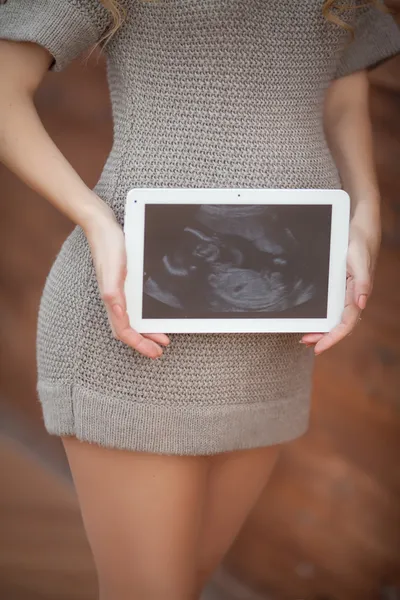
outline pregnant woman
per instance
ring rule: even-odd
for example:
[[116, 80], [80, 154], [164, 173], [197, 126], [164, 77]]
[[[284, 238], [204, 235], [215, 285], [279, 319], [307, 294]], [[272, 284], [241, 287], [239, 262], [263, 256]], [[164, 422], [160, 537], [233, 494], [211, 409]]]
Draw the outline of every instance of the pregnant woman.
[[[366, 69], [400, 51], [400, 34], [391, 16], [378, 6], [330, 0], [157, 0], [10, 0], [0, 5], [0, 158], [10, 169], [78, 225], [63, 246], [47, 280], [39, 315], [38, 339], [39, 395], [48, 432], [62, 437], [72, 471], [87, 533], [98, 570], [101, 600], [197, 600], [205, 582], [226, 553], [269, 478], [281, 444], [303, 435], [308, 425], [313, 354], [319, 354], [349, 334], [366, 305], [379, 243], [379, 197], [372, 156]], [[192, 187], [341, 188], [350, 193], [352, 210], [348, 258], [347, 304], [341, 325], [327, 335], [290, 335], [240, 334], [219, 335], [140, 335], [129, 327], [124, 298], [125, 254], [122, 227], [126, 194], [132, 187]], [[114, 123], [114, 144], [96, 188], [89, 190], [46, 134], [36, 112], [32, 97], [48, 70], [63, 70], [74, 58], [99, 44], [107, 59]]]

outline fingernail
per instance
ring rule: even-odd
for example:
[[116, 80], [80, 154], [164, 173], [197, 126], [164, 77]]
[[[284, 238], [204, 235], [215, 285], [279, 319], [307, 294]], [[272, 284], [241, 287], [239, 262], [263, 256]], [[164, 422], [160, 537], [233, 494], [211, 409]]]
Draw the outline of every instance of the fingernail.
[[114, 304], [112, 307], [112, 309], [114, 313], [117, 317], [119, 317], [123, 316], [123, 311], [122, 307], [118, 304]]
[[365, 309], [367, 301], [367, 295], [360, 295], [358, 301], [358, 305], [361, 310]]

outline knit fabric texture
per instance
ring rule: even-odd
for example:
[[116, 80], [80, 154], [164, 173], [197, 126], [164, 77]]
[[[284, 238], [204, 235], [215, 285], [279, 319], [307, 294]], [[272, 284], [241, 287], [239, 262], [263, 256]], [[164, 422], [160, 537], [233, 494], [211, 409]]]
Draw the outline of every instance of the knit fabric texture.
[[[356, 36], [351, 44], [347, 32], [324, 19], [321, 1], [265, 0], [125, 0], [127, 19], [105, 49], [114, 122], [114, 143], [96, 190], [123, 223], [126, 194], [132, 187], [340, 188], [340, 178], [324, 138], [322, 113], [325, 90], [333, 79], [376, 64], [400, 51], [400, 34], [392, 17], [372, 7], [348, 11], [342, 16], [355, 26]], [[65, 242], [47, 280], [40, 308], [37, 344], [39, 376], [38, 390], [48, 431], [60, 435], [75, 435], [80, 439], [110, 447], [161, 453], [199, 455], [268, 445], [295, 439], [308, 428], [313, 353], [299, 343], [300, 335], [235, 334], [175, 335], [162, 358], [153, 362], [113, 339], [99, 293], [88, 244], [81, 229], [77, 227]], [[34, 41], [46, 48], [54, 56], [53, 70], [60, 70], [102, 38], [110, 24], [110, 16], [98, 0], [10, 0], [0, 7], [0, 36], [5, 39]]]

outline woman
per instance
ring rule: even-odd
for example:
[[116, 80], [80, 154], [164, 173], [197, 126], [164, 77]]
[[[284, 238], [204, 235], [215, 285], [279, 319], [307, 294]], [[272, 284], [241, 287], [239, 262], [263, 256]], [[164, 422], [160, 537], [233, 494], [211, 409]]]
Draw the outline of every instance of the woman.
[[[313, 353], [320, 354], [350, 333], [366, 305], [379, 243], [379, 196], [372, 156], [366, 69], [400, 50], [400, 37], [391, 17], [373, 6], [344, 11], [333, 0], [308, 2], [244, 0], [164, 0], [157, 2], [126, 0], [121, 7], [111, 1], [83, 0], [10, 0], [0, 8], [0, 59], [2, 78], [0, 113], [0, 159], [23, 180], [79, 225], [65, 243], [48, 279], [41, 304], [38, 334], [39, 393], [48, 432], [62, 436], [74, 478], [87, 532], [97, 566], [101, 600], [188, 600], [198, 598], [204, 583], [221, 560], [265, 486], [276, 459], [279, 445], [303, 434], [307, 429]], [[129, 327], [124, 298], [125, 255], [122, 225], [126, 193], [133, 187], [195, 187], [338, 188], [343, 186], [351, 195], [352, 211], [348, 264], [347, 304], [341, 324], [328, 334], [292, 335], [166, 335], [140, 335]], [[94, 192], [88, 189], [48, 137], [34, 109], [33, 95], [48, 69], [58, 70], [104, 38], [114, 119], [114, 145]], [[349, 29], [355, 30], [352, 44]]]

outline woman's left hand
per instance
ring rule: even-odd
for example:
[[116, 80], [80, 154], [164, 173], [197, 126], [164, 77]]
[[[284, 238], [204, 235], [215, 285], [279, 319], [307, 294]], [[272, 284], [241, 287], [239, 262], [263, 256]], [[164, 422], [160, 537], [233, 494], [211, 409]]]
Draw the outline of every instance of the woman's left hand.
[[316, 333], [305, 334], [300, 342], [309, 347], [315, 346], [314, 351], [317, 356], [333, 346], [350, 334], [360, 319], [362, 311], [365, 307], [369, 296], [372, 290], [373, 276], [380, 243], [380, 224], [375, 224], [371, 227], [361, 227], [353, 222], [350, 226], [349, 244], [347, 258], [347, 275], [345, 305], [340, 324], [326, 334]]

